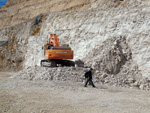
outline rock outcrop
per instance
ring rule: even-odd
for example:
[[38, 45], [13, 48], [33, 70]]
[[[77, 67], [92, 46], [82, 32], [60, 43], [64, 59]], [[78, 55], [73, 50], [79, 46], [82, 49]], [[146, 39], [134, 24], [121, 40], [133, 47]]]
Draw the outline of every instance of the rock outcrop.
[[[84, 0], [80, 1], [74, 0], [58, 0], [54, 1], [50, 0], [33, 0], [23, 1], [19, 0], [13, 1], [9, 0], [6, 6], [0, 7], [0, 30], [0, 62], [1, 60], [0, 69], [3, 70], [20, 70], [26, 68], [30, 66], [33, 67], [40, 64], [40, 60], [43, 59], [43, 53], [42, 49], [43, 44], [47, 41], [50, 33], [54, 33], [58, 35], [60, 39], [61, 44], [65, 44], [69, 45], [74, 51], [74, 60], [80, 59], [84, 61], [85, 65], [94, 67], [100, 74], [96, 74], [100, 77], [105, 78], [104, 83], [109, 83], [114, 84], [116, 81], [113, 82], [113, 76], [117, 77], [125, 81], [122, 83], [129, 83], [135, 85], [144, 89], [149, 83], [145, 83], [141, 85], [138, 80], [143, 78], [149, 81], [150, 77], [150, 53], [149, 48], [150, 33], [149, 35], [150, 29], [149, 23], [150, 16], [149, 12], [150, 10], [149, 6], [150, 2], [149, 0], [115, 0], [111, 1], [105, 0]], [[4, 41], [6, 45], [2, 44]]]
[[6, 6], [1, 7], [0, 10], [0, 29], [5, 28], [12, 26], [14, 26], [21, 23], [32, 20], [35, 17], [41, 14], [53, 12], [64, 11], [76, 11], [95, 10], [101, 10], [106, 11], [106, 9], [120, 8], [124, 7], [135, 6], [149, 5], [150, 4], [149, 0], [109, 0], [69, 0], [8, 0]]

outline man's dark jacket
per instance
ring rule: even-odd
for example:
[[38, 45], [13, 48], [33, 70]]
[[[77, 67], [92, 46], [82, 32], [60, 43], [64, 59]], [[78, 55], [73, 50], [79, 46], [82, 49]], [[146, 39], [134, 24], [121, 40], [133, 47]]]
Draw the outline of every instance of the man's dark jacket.
[[88, 71], [88, 79], [91, 80], [92, 78], [92, 72], [90, 71]]

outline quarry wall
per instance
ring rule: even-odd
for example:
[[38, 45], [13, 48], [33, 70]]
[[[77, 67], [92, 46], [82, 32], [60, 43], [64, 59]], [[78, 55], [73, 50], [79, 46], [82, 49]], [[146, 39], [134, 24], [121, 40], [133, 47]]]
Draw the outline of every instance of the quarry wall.
[[[94, 67], [98, 70], [106, 72], [112, 74], [118, 74], [123, 69], [132, 71], [134, 69], [144, 77], [150, 77], [149, 66], [150, 68], [149, 35], [150, 30], [149, 21], [150, 16], [149, 13], [150, 10], [149, 5], [149, 0], [142, 1], [120, 0], [109, 1], [97, 0], [87, 0], [80, 2], [75, 1], [77, 0], [62, 0], [56, 1], [36, 0], [36, 5], [34, 0], [27, 1], [8, 1], [7, 5], [0, 8], [1, 15], [0, 20], [0, 39], [1, 43], [5, 41], [10, 42], [5, 46], [0, 46], [0, 59], [2, 63], [0, 64], [1, 70], [19, 70], [32, 66], [39, 65], [40, 61], [43, 57], [42, 45], [48, 40], [49, 33], [55, 33], [59, 36], [61, 44], [69, 44], [74, 51], [74, 60], [80, 59], [84, 61], [86, 65]], [[38, 17], [42, 17], [42, 21], [35, 26], [34, 25], [35, 21]], [[124, 68], [129, 66], [132, 68]]]

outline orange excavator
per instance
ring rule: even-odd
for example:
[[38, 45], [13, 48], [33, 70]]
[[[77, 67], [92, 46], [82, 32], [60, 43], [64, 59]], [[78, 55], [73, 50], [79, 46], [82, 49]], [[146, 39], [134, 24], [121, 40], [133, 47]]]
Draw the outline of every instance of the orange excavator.
[[72, 61], [66, 59], [73, 59], [73, 50], [71, 50], [71, 48], [67, 46], [64, 47], [59, 45], [59, 39], [57, 35], [55, 34], [50, 34], [49, 42], [48, 42], [42, 47], [44, 50], [44, 55], [45, 59], [43, 60], [41, 60], [41, 66], [48, 66], [52, 67], [63, 66], [75, 66], [75, 63]]

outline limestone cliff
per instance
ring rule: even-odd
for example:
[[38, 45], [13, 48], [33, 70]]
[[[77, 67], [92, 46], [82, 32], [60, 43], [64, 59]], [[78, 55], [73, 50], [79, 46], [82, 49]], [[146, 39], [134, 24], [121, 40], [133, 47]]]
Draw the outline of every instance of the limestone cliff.
[[8, 0], [7, 4], [1, 8], [0, 9], [0, 29], [8, 27], [13, 26], [20, 23], [31, 20], [32, 19], [42, 13], [56, 12], [59, 11], [76, 11], [95, 10], [102, 10], [104, 11], [108, 9], [124, 7], [133, 6], [138, 6], [150, 3], [149, 0], [109, 0]]
[[[19, 0], [13, 1], [9, 0], [6, 6], [0, 8], [0, 39], [1, 43], [5, 42], [7, 46], [1, 46], [0, 51], [0, 60], [2, 63], [0, 64], [1, 70], [7, 69], [18, 70], [31, 66], [39, 65], [39, 61], [43, 58], [42, 54], [42, 45], [47, 41], [49, 33], [56, 33], [60, 38], [61, 44], [66, 43], [70, 45], [74, 51], [75, 55], [74, 60], [79, 59], [86, 61], [86, 65], [94, 66], [97, 70], [104, 71], [111, 74], [117, 74], [124, 70], [132, 72], [136, 70], [137, 74], [142, 74], [143, 76], [150, 77], [150, 73], [149, 68], [150, 68], [149, 35], [150, 30], [149, 21], [150, 16], [149, 13], [150, 9], [149, 6], [150, 0], [83, 0], [82, 1], [76, 0], [25, 0], [27, 1]], [[35, 24], [36, 18], [40, 18], [39, 23]]]

